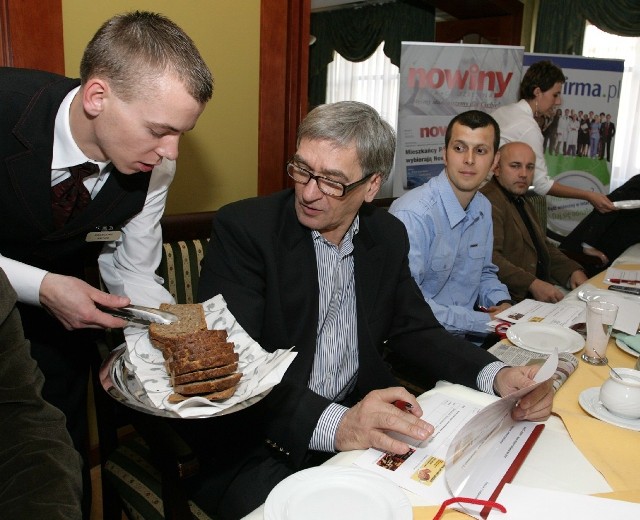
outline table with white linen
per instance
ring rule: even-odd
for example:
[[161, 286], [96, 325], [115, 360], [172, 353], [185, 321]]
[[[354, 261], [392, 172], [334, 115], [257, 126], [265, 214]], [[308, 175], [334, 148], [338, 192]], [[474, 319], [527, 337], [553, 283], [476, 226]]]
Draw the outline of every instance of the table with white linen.
[[[580, 406], [578, 400], [580, 393], [587, 388], [601, 385], [608, 376], [610, 370], [605, 366], [591, 366], [580, 360], [579, 366], [559, 390], [554, 399], [553, 414], [545, 424], [545, 428], [513, 480], [514, 484], [525, 487], [603, 497], [640, 503], [640, 432], [620, 428], [591, 417]], [[436, 392], [483, 405], [491, 403], [498, 398], [465, 387], [441, 381], [434, 388], [418, 397], [419, 402]], [[440, 504], [429, 504], [427, 499], [405, 490], [414, 509], [414, 519], [432, 519]], [[633, 367], [635, 360], [633, 356], [617, 348], [612, 338], [609, 345], [607, 354], [613, 367]], [[630, 248], [613, 263], [617, 266], [628, 264], [631, 268], [640, 268], [640, 244]], [[361, 450], [339, 453], [327, 461], [325, 465], [349, 466], [362, 454]], [[561, 305], [585, 305], [577, 296], [577, 289], [566, 296]], [[264, 505], [244, 517], [248, 520], [263, 520]], [[594, 286], [604, 288], [603, 272], [588, 281]], [[449, 519], [470, 517], [454, 511], [448, 511], [445, 518]]]

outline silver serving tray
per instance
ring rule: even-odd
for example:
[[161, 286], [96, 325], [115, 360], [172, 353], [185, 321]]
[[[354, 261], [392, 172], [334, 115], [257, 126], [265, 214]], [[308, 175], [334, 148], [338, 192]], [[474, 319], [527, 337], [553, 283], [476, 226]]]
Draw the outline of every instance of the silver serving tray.
[[[132, 409], [155, 416], [173, 418], [184, 418], [172, 410], [159, 408], [152, 403], [138, 378], [133, 371], [129, 370], [125, 362], [126, 344], [122, 344], [114, 349], [102, 363], [99, 373], [100, 383], [104, 390], [115, 400]], [[263, 399], [270, 391], [270, 389], [260, 394], [214, 414], [205, 414], [187, 418], [191, 419], [210, 418], [225, 415], [239, 411], [252, 405]]]

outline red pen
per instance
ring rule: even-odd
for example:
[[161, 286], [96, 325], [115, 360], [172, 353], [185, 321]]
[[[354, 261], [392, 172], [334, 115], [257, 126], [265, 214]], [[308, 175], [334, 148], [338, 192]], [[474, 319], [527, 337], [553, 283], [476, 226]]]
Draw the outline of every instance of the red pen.
[[413, 408], [412, 404], [405, 401], [399, 400], [393, 401], [393, 405], [400, 409], [400, 410], [408, 412]]
[[610, 278], [612, 279], [606, 279], [606, 281], [612, 283], [617, 284], [622, 283], [635, 284], [639, 282], [640, 282], [640, 280], [635, 279], [633, 280]]

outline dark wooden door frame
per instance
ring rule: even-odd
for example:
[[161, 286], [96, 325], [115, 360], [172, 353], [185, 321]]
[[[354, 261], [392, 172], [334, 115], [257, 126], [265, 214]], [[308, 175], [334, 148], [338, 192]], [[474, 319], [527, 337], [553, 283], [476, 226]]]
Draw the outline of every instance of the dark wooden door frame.
[[296, 133], [299, 123], [306, 114], [307, 106], [308, 64], [310, 29], [310, 0], [261, 0], [261, 9], [259, 115], [258, 142], [258, 194], [263, 195], [280, 190], [289, 185], [284, 167], [285, 163], [293, 154], [296, 148]]
[[61, 0], [0, 0], [0, 66], [7, 66], [39, 69], [61, 74], [65, 72], [64, 57], [62, 11]]

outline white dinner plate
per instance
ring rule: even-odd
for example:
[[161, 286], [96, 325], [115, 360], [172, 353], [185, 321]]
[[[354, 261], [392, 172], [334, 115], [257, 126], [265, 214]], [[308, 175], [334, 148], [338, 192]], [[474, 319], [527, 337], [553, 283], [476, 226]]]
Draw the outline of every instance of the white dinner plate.
[[613, 203], [616, 208], [621, 209], [636, 209], [640, 208], [640, 200], [623, 200], [619, 201], [614, 201]]
[[600, 402], [599, 397], [600, 387], [593, 387], [583, 390], [579, 396], [579, 404], [587, 413], [598, 419], [613, 425], [632, 430], [640, 431], [640, 419], [629, 419], [617, 416], [613, 414]]
[[506, 333], [509, 340], [517, 346], [527, 350], [542, 354], [551, 354], [557, 347], [558, 353], [567, 352], [572, 354], [581, 350], [584, 345], [584, 340], [582, 336], [574, 330], [560, 325], [528, 322], [514, 324], [508, 328]]
[[620, 339], [616, 338], [615, 342], [618, 347], [619, 348], [625, 352], [635, 357], [639, 357], [640, 355], [637, 351], [633, 349], [620, 340]]
[[276, 485], [266, 499], [264, 513], [265, 520], [402, 520], [411, 520], [413, 516], [411, 503], [401, 488], [391, 481], [370, 471], [346, 466], [319, 466], [297, 472]]

